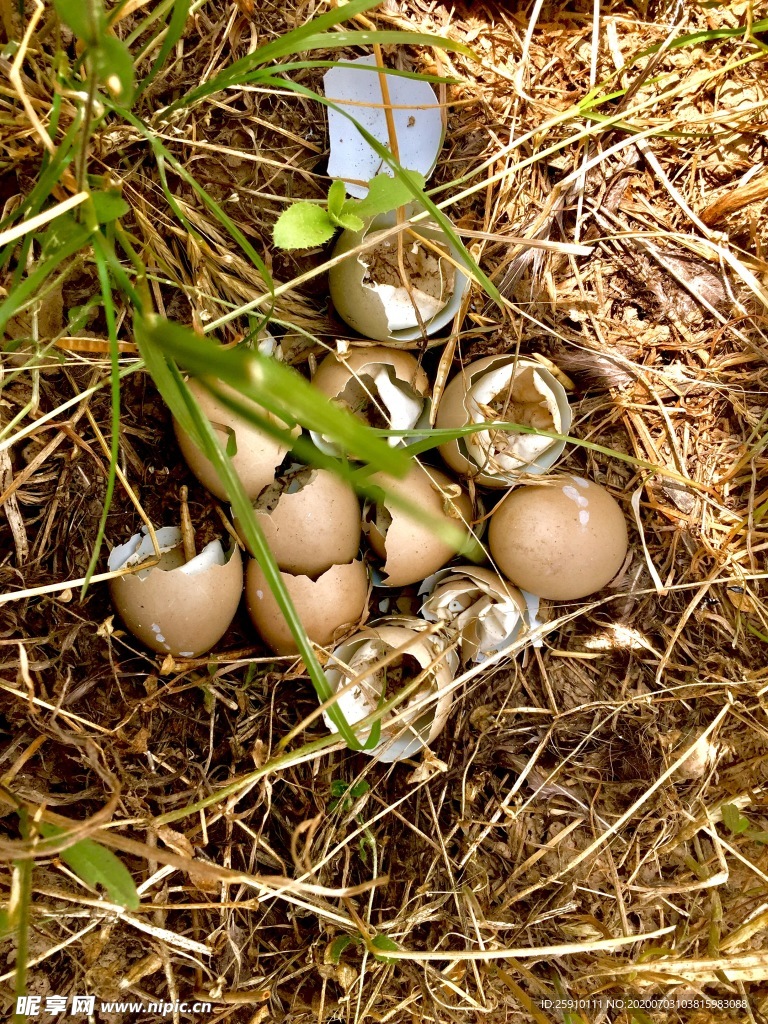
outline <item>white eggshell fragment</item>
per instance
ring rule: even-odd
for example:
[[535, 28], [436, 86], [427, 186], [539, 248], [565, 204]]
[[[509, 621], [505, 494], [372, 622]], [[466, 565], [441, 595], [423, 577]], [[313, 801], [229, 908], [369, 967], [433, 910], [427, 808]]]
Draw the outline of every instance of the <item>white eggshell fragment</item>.
[[[363, 523], [363, 529], [374, 552], [384, 561], [382, 586], [391, 587], [405, 586], [422, 580], [438, 570], [456, 554], [458, 549], [434, 534], [430, 526], [415, 519], [395, 506], [385, 497], [384, 501], [368, 507]], [[409, 501], [434, 518], [464, 528], [468, 539], [473, 506], [467, 494], [447, 476], [439, 471], [414, 463], [406, 477], [401, 481], [383, 474], [376, 474], [370, 478], [370, 483]]]
[[[281, 577], [310, 640], [321, 646], [327, 646], [345, 631], [358, 624], [365, 609], [369, 586], [368, 575], [363, 561], [357, 560], [344, 565], [334, 565], [316, 579], [281, 571]], [[298, 647], [260, 566], [255, 560], [250, 560], [246, 573], [246, 597], [248, 611], [257, 630], [269, 647], [279, 654], [296, 654]]]
[[555, 477], [547, 485], [521, 486], [504, 497], [491, 516], [488, 539], [491, 555], [501, 572], [518, 586], [531, 593], [550, 600], [575, 600], [590, 595], [606, 586], [621, 568], [628, 549], [628, 535], [626, 521], [621, 508], [605, 488], [578, 476]]
[[[234, 618], [243, 591], [243, 572], [241, 556], [237, 545], [225, 553], [219, 540], [212, 541], [195, 557], [185, 562], [180, 529], [167, 527], [155, 532], [162, 556], [158, 565], [110, 580], [110, 592], [115, 608], [129, 630], [154, 651], [185, 657], [196, 657], [212, 648], [222, 637]], [[135, 535], [127, 543], [113, 548], [108, 561], [110, 572], [140, 564], [154, 557], [154, 549], [146, 530]]]
[[[434, 168], [444, 137], [443, 116], [434, 91], [429, 83], [387, 74], [387, 83], [401, 166], [405, 169], [419, 171], [427, 178]], [[385, 147], [390, 147], [390, 141], [380, 75], [369, 69], [376, 66], [375, 56], [370, 55], [349, 62], [361, 66], [357, 68], [343, 67], [331, 68], [324, 76], [325, 96], [336, 106], [346, 111]], [[330, 177], [344, 180], [349, 194], [357, 198], [364, 198], [368, 192], [367, 182], [381, 172], [393, 175], [393, 171], [363, 137], [349, 118], [333, 107], [328, 107], [328, 118], [330, 150], [328, 173]]]
[[[253, 513], [281, 570], [314, 577], [335, 565], [347, 564], [357, 557], [361, 536], [361, 510], [358, 497], [350, 486], [331, 471], [295, 465], [263, 490], [253, 504]], [[235, 527], [248, 548], [239, 520], [235, 518]]]
[[[347, 408], [368, 425], [379, 429], [408, 430], [428, 426], [431, 404], [429, 396], [429, 381], [426, 373], [410, 353], [382, 346], [369, 346], [342, 354], [331, 353], [320, 364], [312, 380], [314, 386], [336, 403]], [[310, 432], [314, 443], [327, 454], [340, 455], [338, 447], [315, 432]], [[387, 439], [391, 447], [404, 443], [402, 438], [392, 437]]]
[[[565, 389], [552, 373], [537, 361], [523, 357], [516, 359], [513, 354], [482, 358], [464, 368], [448, 384], [440, 401], [435, 426], [444, 429], [494, 421], [506, 421], [566, 435], [573, 419]], [[486, 430], [473, 433], [440, 446], [439, 450], [446, 463], [457, 472], [470, 477], [483, 486], [501, 488], [511, 485], [521, 473], [540, 474], [549, 470], [565, 448], [565, 442], [530, 433], [499, 430]]]
[[458, 632], [462, 662], [483, 662], [491, 655], [510, 646], [524, 627], [527, 609], [525, 600], [520, 591], [490, 569], [473, 566], [460, 566], [441, 570], [425, 580], [419, 591], [419, 595], [427, 595], [419, 613], [428, 621], [444, 624], [447, 628]]
[[338, 257], [362, 245], [364, 249], [330, 268], [329, 287], [335, 310], [348, 324], [365, 337], [396, 345], [417, 342], [423, 338], [419, 317], [428, 336], [448, 326], [460, 308], [463, 296], [470, 283], [468, 276], [450, 260], [462, 265], [462, 256], [435, 222], [419, 222], [402, 231], [402, 259], [409, 288], [404, 283], [398, 256], [398, 234], [385, 234], [397, 221], [393, 212], [377, 216], [359, 232], [345, 231], [341, 233], [333, 251], [333, 257]]
[[[190, 379], [187, 384], [205, 416], [210, 420], [226, 451], [233, 436], [237, 451], [232, 458], [232, 464], [249, 497], [254, 498], [274, 479], [275, 473], [289, 451], [288, 447], [225, 407], [198, 380]], [[218, 498], [227, 499], [227, 492], [212, 463], [202, 453], [189, 436], [174, 419], [174, 428], [181, 451], [190, 469], [205, 487]], [[264, 408], [244, 398], [231, 388], [221, 385], [222, 390], [230, 392], [241, 403], [252, 408], [255, 414], [296, 437], [302, 432], [299, 426], [290, 427]]]
[[[398, 625], [378, 624], [361, 631], [335, 649], [325, 670], [326, 676], [335, 693], [352, 684], [338, 697], [337, 706], [352, 727], [376, 711], [383, 702], [392, 698], [423, 673], [424, 677], [415, 691], [409, 694], [402, 703], [387, 711], [381, 719], [381, 739], [377, 746], [365, 752], [387, 763], [414, 756], [437, 737], [444, 727], [450, 711], [452, 697], [448, 689], [458, 669], [458, 657], [445, 638], [420, 632], [425, 625], [418, 619], [398, 619]], [[361, 743], [370, 736], [370, 727], [354, 731]], [[401, 652], [385, 665], [375, 668], [382, 659], [390, 657], [396, 651]], [[329, 729], [337, 731], [328, 714], [323, 715]]]

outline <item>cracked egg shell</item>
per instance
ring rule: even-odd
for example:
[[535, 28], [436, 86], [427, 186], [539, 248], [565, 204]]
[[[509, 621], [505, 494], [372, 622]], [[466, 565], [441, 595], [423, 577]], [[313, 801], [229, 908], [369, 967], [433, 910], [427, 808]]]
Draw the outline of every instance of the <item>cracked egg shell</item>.
[[[194, 558], [185, 563], [179, 528], [168, 527], [155, 531], [161, 553], [160, 562], [153, 567], [109, 580], [109, 586], [113, 605], [130, 632], [155, 651], [181, 657], [196, 657], [210, 650], [222, 637], [234, 618], [243, 591], [243, 572], [241, 555], [237, 545], [225, 553], [220, 540], [212, 541]], [[110, 571], [142, 563], [155, 555], [151, 540], [145, 531], [132, 537], [127, 543], [113, 548], [108, 563]]]
[[[370, 507], [369, 514], [374, 516], [373, 521], [363, 522], [363, 528], [374, 551], [384, 561], [382, 586], [390, 587], [405, 586], [422, 580], [439, 569], [455, 556], [458, 549], [434, 534], [428, 526], [413, 519], [401, 510], [390, 505], [385, 498], [383, 502]], [[465, 525], [467, 538], [473, 510], [470, 498], [456, 483], [440, 471], [415, 463], [402, 481], [380, 473], [373, 475], [369, 482], [401, 496], [436, 518], [441, 518], [455, 525]]]
[[441, 570], [426, 579], [419, 590], [419, 595], [426, 595], [420, 613], [428, 622], [441, 623], [458, 633], [462, 662], [482, 662], [491, 655], [510, 646], [526, 626], [527, 605], [524, 597], [517, 588], [490, 569], [469, 565], [464, 565]]
[[[335, 565], [345, 564], [357, 558], [361, 536], [361, 510], [359, 501], [353, 489], [331, 471], [295, 465], [262, 491], [253, 505], [255, 517], [260, 526], [281, 570], [314, 577]], [[245, 543], [239, 520], [235, 517], [234, 526]]]
[[[210, 420], [225, 450], [230, 437], [234, 433], [237, 450], [231, 460], [249, 498], [256, 498], [260, 491], [274, 479], [276, 471], [290, 449], [263, 432], [224, 406], [197, 380], [191, 379], [186, 382], [205, 416]], [[188, 434], [174, 421], [174, 429], [181, 452], [191, 471], [208, 490], [221, 500], [229, 497], [212, 463], [202, 454]], [[224, 391], [228, 391], [241, 402], [251, 405], [255, 413], [296, 437], [302, 432], [299, 426], [290, 427], [264, 408], [240, 396], [234, 389], [221, 385]]]
[[[346, 628], [351, 628], [359, 621], [366, 606], [369, 583], [367, 571], [361, 559], [342, 565], [334, 565], [316, 579], [306, 576], [281, 572], [281, 576], [310, 640], [321, 646], [329, 645]], [[246, 593], [247, 607], [253, 624], [268, 646], [278, 654], [296, 654], [298, 650], [292, 634], [274, 597], [261, 567], [255, 560], [250, 560], [246, 573]]]
[[621, 568], [628, 549], [628, 535], [625, 517], [619, 505], [604, 487], [578, 476], [553, 478], [547, 486], [527, 485], [517, 488], [504, 497], [491, 516], [488, 539], [491, 555], [501, 571], [517, 586], [539, 597], [551, 600], [574, 600], [589, 596], [607, 585]]
[[[360, 231], [343, 230], [333, 250], [333, 257], [338, 257], [366, 243], [367, 248], [335, 265], [329, 270], [329, 288], [335, 309], [340, 317], [363, 336], [394, 345], [416, 346], [422, 341], [422, 332], [407, 290], [401, 283], [397, 259], [397, 235], [382, 236], [397, 223], [395, 211], [375, 217]], [[463, 297], [470, 284], [469, 278], [450, 261], [435, 254], [420, 238], [441, 249], [460, 265], [464, 262], [459, 252], [435, 222], [420, 222], [409, 227], [419, 238], [407, 233], [404, 237], [404, 257], [413, 294], [427, 335], [437, 333], [449, 324], [461, 307]]]
[[[552, 372], [537, 360], [503, 354], [477, 360], [459, 371], [446, 386], [437, 411], [435, 426], [440, 429], [449, 429], [496, 418], [558, 433], [567, 433], [573, 419], [565, 389]], [[439, 446], [439, 452], [448, 466], [461, 475], [471, 477], [482, 486], [492, 488], [507, 488], [521, 473], [540, 474], [549, 470], [565, 449], [565, 442], [529, 434], [506, 431], [479, 431]], [[494, 416], [494, 403], [498, 401], [502, 395], [504, 407]]]
[[[428, 377], [415, 358], [407, 352], [383, 346], [372, 346], [352, 350], [343, 355], [331, 353], [320, 364], [312, 380], [314, 386], [333, 401], [344, 406], [369, 426], [386, 429], [408, 430], [418, 426], [427, 426], [430, 408]], [[315, 432], [310, 432], [314, 443], [328, 454], [340, 454], [338, 447]], [[402, 438], [390, 437], [387, 442], [392, 446], [404, 443]]]
[[[377, 746], [364, 752], [386, 763], [416, 755], [439, 735], [446, 723], [452, 704], [450, 688], [458, 667], [458, 657], [445, 638], [425, 634], [422, 620], [399, 618], [397, 626], [384, 622], [368, 627], [336, 647], [324, 673], [335, 693], [395, 650], [405, 648], [398, 657], [384, 668], [366, 675], [358, 685], [353, 685], [338, 698], [337, 706], [352, 727], [377, 710], [382, 698], [389, 699], [424, 671], [426, 676], [419, 688], [396, 707], [388, 711], [381, 720], [381, 741]], [[369, 737], [370, 729], [355, 731], [362, 743]], [[337, 730], [325, 712], [324, 719], [329, 729]], [[429, 695], [436, 695], [436, 700], [424, 701]], [[393, 676], [402, 676], [393, 687]]]

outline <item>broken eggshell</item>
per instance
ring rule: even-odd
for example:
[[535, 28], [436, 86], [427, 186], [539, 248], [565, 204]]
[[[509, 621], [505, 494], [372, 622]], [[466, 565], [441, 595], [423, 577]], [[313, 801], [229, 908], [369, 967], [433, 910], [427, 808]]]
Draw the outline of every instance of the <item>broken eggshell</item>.
[[[351, 726], [374, 713], [383, 701], [390, 699], [423, 672], [424, 680], [401, 704], [387, 712], [381, 719], [381, 741], [366, 753], [388, 763], [415, 755], [436, 738], [445, 726], [453, 702], [449, 688], [458, 668], [458, 657], [445, 638], [426, 634], [422, 620], [402, 618], [395, 626], [382, 621], [356, 634], [335, 649], [324, 673], [335, 693], [358, 677], [362, 677], [339, 696], [336, 705]], [[370, 671], [377, 663], [403, 648], [397, 657], [381, 668]], [[361, 743], [370, 737], [370, 728], [355, 731]], [[337, 729], [325, 712], [324, 719], [330, 731]], [[434, 694], [435, 699], [427, 702], [423, 699]]]
[[[353, 489], [331, 471], [295, 465], [263, 489], [253, 504], [254, 515], [281, 570], [314, 577], [335, 565], [346, 564], [356, 558], [360, 546], [361, 532], [361, 512], [359, 500]], [[244, 544], [248, 547], [239, 519], [235, 517], [234, 525]]]
[[329, 288], [335, 309], [344, 321], [365, 337], [395, 345], [416, 343], [422, 340], [422, 331], [414, 307], [415, 302], [427, 335], [434, 334], [448, 325], [459, 311], [470, 280], [452, 261], [434, 252], [434, 247], [460, 265], [463, 261], [460, 253], [437, 224], [427, 221], [409, 226], [402, 232], [404, 268], [409, 280], [410, 291], [404, 286], [398, 260], [398, 235], [386, 232], [396, 224], [396, 212], [376, 216], [360, 231], [345, 230], [341, 233], [333, 251], [334, 259], [364, 244], [365, 249], [331, 267], [329, 274]]
[[[239, 549], [236, 545], [227, 553], [219, 540], [212, 541], [195, 557], [185, 562], [181, 531], [175, 527], [164, 527], [155, 532], [162, 557], [157, 565], [109, 580], [112, 603], [128, 629], [144, 643], [155, 651], [181, 657], [196, 657], [210, 650], [222, 637], [234, 618], [243, 591], [243, 568]], [[140, 564], [154, 557], [154, 549], [146, 528], [140, 534], [134, 535], [127, 543], [114, 547], [108, 559], [109, 570], [114, 571]]]
[[527, 607], [525, 599], [518, 589], [490, 569], [471, 566], [460, 566], [441, 570], [425, 580], [419, 590], [419, 595], [427, 595], [420, 612], [427, 621], [443, 624], [450, 629], [458, 632], [462, 662], [483, 662], [491, 655], [510, 646], [525, 626]]
[[[445, 390], [438, 408], [435, 425], [439, 430], [502, 420], [566, 435], [570, 427], [572, 416], [566, 391], [551, 371], [535, 360], [511, 355], [485, 357], [470, 364], [452, 378]], [[508, 487], [521, 473], [540, 474], [550, 469], [565, 448], [565, 442], [534, 434], [500, 430], [486, 430], [473, 433], [441, 445], [439, 451], [444, 460], [454, 471], [472, 478], [480, 485], [493, 488]]]
[[[439, 569], [457, 553], [457, 548], [435, 534], [429, 526], [412, 518], [391, 503], [386, 494], [382, 502], [368, 502], [363, 519], [363, 531], [375, 553], [384, 560], [382, 586], [401, 587], [420, 581]], [[440, 471], [414, 463], [406, 477], [400, 481], [381, 473], [371, 476], [369, 483], [408, 500], [429, 515], [455, 525], [464, 525], [469, 540], [469, 525], [472, 519], [472, 502], [461, 487]]]
[[[443, 114], [434, 91], [429, 83], [387, 74], [386, 80], [400, 163], [404, 169], [418, 171], [426, 178], [431, 174], [443, 143], [445, 128]], [[391, 145], [387, 117], [381, 84], [381, 72], [369, 70], [376, 66], [376, 58], [372, 54], [349, 62], [361, 67], [338, 67], [330, 69], [324, 76], [325, 95], [330, 102], [346, 111], [386, 148]], [[328, 175], [345, 181], [347, 193], [357, 198], [364, 198], [368, 192], [367, 182], [380, 173], [395, 174], [359, 132], [348, 116], [329, 105], [328, 120], [330, 152], [328, 164]]]
[[[310, 640], [320, 646], [328, 645], [347, 628], [351, 628], [359, 622], [365, 609], [369, 586], [368, 575], [363, 560], [355, 560], [348, 564], [332, 566], [315, 580], [308, 576], [281, 572], [281, 577]], [[247, 567], [245, 587], [247, 606], [252, 621], [260, 635], [272, 650], [280, 654], [294, 654], [299, 652], [292, 633], [266, 580], [265, 574], [257, 561], [251, 559]]]
[[[382, 346], [372, 346], [350, 351], [343, 355], [331, 353], [320, 364], [312, 380], [314, 386], [333, 401], [347, 408], [369, 426], [383, 429], [406, 430], [428, 426], [431, 405], [428, 376], [410, 353]], [[315, 432], [311, 432], [312, 441], [326, 454], [339, 455], [339, 448]], [[387, 439], [390, 447], [404, 443], [402, 438], [392, 437]]]
[[[237, 452], [232, 457], [232, 464], [248, 496], [253, 499], [274, 479], [276, 471], [289, 451], [289, 447], [259, 429], [221, 403], [197, 380], [191, 379], [186, 382], [202, 412], [212, 424], [225, 451], [233, 434]], [[175, 419], [174, 428], [180, 449], [190, 469], [205, 487], [218, 498], [224, 499], [228, 497], [225, 487], [213, 465]], [[218, 382], [223, 391], [252, 409], [255, 414], [296, 437], [302, 432], [299, 426], [290, 427], [269, 411], [245, 398], [232, 388]]]

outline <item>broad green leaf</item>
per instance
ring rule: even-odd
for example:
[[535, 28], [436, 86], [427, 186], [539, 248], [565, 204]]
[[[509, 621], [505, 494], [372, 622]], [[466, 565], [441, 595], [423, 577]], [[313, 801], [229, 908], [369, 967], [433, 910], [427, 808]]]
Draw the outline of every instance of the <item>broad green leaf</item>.
[[103, 3], [99, 0], [95, 0], [91, 3], [87, 0], [53, 0], [53, 6], [61, 21], [65, 23], [74, 33], [77, 37], [91, 46], [100, 42], [105, 32], [106, 26], [106, 21]]
[[402, 170], [402, 177], [393, 177], [385, 173], [378, 174], [370, 181], [368, 194], [351, 208], [349, 201], [345, 206], [343, 213], [350, 212], [364, 218], [371, 218], [398, 208], [413, 200], [413, 189], [424, 190], [425, 178], [421, 173], [410, 170]]
[[722, 818], [723, 822], [731, 833], [735, 835], [740, 834], [749, 828], [750, 824], [748, 819], [741, 814], [737, 806], [733, 804], [724, 804], [721, 808]]
[[364, 221], [356, 215], [347, 213], [340, 215], [337, 219], [338, 226], [344, 230], [361, 231], [364, 226]]
[[344, 183], [340, 180], [335, 180], [331, 185], [328, 193], [327, 208], [329, 216], [334, 220], [338, 218], [342, 211], [346, 198], [346, 191]]
[[[372, 939], [371, 944], [377, 949], [389, 951], [399, 951], [400, 948], [398, 944], [388, 937], [382, 934], [378, 934]], [[384, 963], [393, 963], [397, 962], [395, 958], [384, 956], [385, 955], [374, 954], [375, 959]]]
[[[121, 860], [110, 850], [91, 839], [85, 837], [57, 854], [83, 881], [92, 886], [103, 885], [109, 895], [110, 901], [131, 910], [137, 910], [140, 902], [133, 878]], [[45, 838], [57, 838], [67, 835], [66, 830], [55, 825], [42, 821], [37, 823], [38, 830]]]
[[132, 54], [124, 42], [115, 36], [105, 35], [94, 49], [94, 61], [96, 73], [100, 82], [104, 84], [112, 96], [121, 103], [128, 105], [132, 102], [134, 90], [134, 67]]
[[276, 222], [273, 231], [273, 239], [276, 245], [287, 250], [308, 248], [324, 244], [332, 238], [336, 229], [326, 210], [320, 206], [310, 202], [297, 202], [286, 208]]
[[118, 190], [110, 190], [105, 192], [93, 192], [91, 198], [98, 224], [106, 224], [126, 215], [131, 209]]

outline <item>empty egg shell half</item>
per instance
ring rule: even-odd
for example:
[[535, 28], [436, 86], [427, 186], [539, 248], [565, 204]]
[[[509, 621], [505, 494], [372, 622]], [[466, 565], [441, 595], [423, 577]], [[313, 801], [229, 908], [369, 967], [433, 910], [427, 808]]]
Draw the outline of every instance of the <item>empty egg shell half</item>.
[[461, 307], [463, 296], [469, 286], [469, 277], [450, 260], [462, 265], [462, 256], [435, 222], [422, 222], [412, 225], [402, 233], [402, 257], [409, 288], [404, 285], [398, 258], [398, 234], [385, 235], [396, 223], [396, 214], [392, 212], [375, 217], [366, 227], [356, 232], [345, 229], [332, 252], [335, 258], [365, 244], [365, 249], [335, 265], [329, 270], [329, 288], [336, 311], [348, 324], [365, 337], [398, 345], [414, 345], [422, 340], [422, 331], [414, 307], [418, 310], [427, 336], [438, 332], [449, 324]]
[[[366, 753], [388, 763], [415, 755], [436, 738], [445, 726], [452, 702], [450, 687], [458, 667], [458, 657], [446, 639], [423, 633], [424, 625], [419, 619], [398, 619], [398, 625], [376, 624], [356, 634], [335, 649], [324, 672], [335, 693], [352, 683], [339, 697], [336, 705], [351, 727], [377, 711], [383, 701], [389, 700], [423, 673], [424, 679], [401, 703], [385, 712], [381, 720], [381, 738], [379, 744]], [[354, 731], [361, 743], [370, 737], [370, 727]], [[377, 670], [376, 664], [399, 649], [399, 656]], [[333, 732], [337, 729], [325, 712], [325, 723]]]
[[[113, 604], [128, 629], [146, 645], [156, 651], [182, 657], [196, 657], [210, 650], [222, 637], [234, 618], [243, 591], [243, 572], [241, 556], [237, 545], [226, 553], [219, 540], [212, 541], [195, 557], [185, 562], [180, 529], [173, 527], [165, 527], [155, 531], [162, 558], [155, 566], [112, 579], [109, 584]], [[122, 545], [116, 546], [109, 556], [108, 567], [112, 571], [140, 564], [155, 556], [151, 540], [145, 530]]]
[[510, 646], [524, 628], [527, 612], [526, 602], [519, 590], [490, 569], [473, 566], [459, 566], [441, 570], [425, 580], [419, 591], [419, 595], [427, 595], [419, 613], [429, 622], [444, 624], [448, 629], [457, 631], [462, 662], [483, 662], [491, 655]]
[[[310, 640], [321, 646], [328, 646], [339, 636], [359, 622], [366, 606], [369, 583], [366, 568], [360, 559], [344, 565], [333, 565], [316, 579], [307, 576], [281, 572], [281, 577]], [[255, 560], [250, 560], [246, 573], [246, 593], [247, 607], [252, 621], [260, 635], [271, 649], [280, 654], [296, 654], [298, 647], [260, 566]]]
[[[239, 477], [248, 496], [254, 498], [273, 480], [277, 469], [289, 451], [289, 447], [267, 434], [224, 406], [197, 380], [191, 379], [186, 383], [204, 414], [210, 421], [226, 451], [233, 436], [237, 451], [232, 457], [233, 468]], [[179, 447], [190, 469], [205, 487], [218, 498], [227, 499], [227, 492], [211, 461], [202, 454], [190, 437], [174, 419], [174, 427]], [[269, 411], [239, 395], [234, 389], [221, 385], [222, 391], [229, 392], [240, 402], [252, 408], [255, 414], [296, 437], [302, 432], [298, 425], [290, 427]]]
[[[562, 434], [569, 430], [572, 418], [566, 391], [550, 370], [534, 360], [502, 355], [483, 358], [463, 369], [448, 384], [440, 402], [435, 423], [437, 428], [445, 429], [493, 421], [505, 421]], [[472, 478], [480, 485], [493, 488], [508, 487], [522, 473], [539, 474], [549, 470], [565, 448], [565, 442], [529, 433], [500, 430], [476, 431], [440, 446], [440, 454], [449, 466], [458, 473]]]
[[490, 552], [499, 569], [516, 585], [537, 596], [551, 600], [576, 600], [590, 595], [606, 586], [621, 568], [628, 549], [628, 535], [626, 521], [621, 508], [604, 487], [578, 476], [556, 477], [547, 485], [528, 485], [517, 488], [504, 497], [491, 516], [488, 538]]
[[[430, 526], [415, 519], [392, 504], [385, 496], [382, 502], [368, 504], [363, 522], [363, 529], [374, 552], [384, 561], [381, 585], [389, 587], [405, 586], [422, 580], [438, 570], [460, 550], [434, 533]], [[409, 501], [434, 518], [464, 529], [468, 540], [473, 505], [467, 494], [442, 472], [414, 463], [404, 480], [397, 480], [384, 474], [374, 474], [369, 482]]]
[[[415, 358], [407, 352], [381, 346], [371, 346], [353, 350], [343, 355], [332, 353], [322, 361], [312, 380], [313, 385], [337, 404], [343, 405], [369, 426], [383, 429], [406, 430], [428, 426], [431, 406], [428, 377]], [[315, 432], [310, 432], [314, 443], [327, 454], [340, 455], [338, 447]], [[402, 438], [392, 437], [387, 441], [392, 447], [402, 443]]]
[[[254, 515], [281, 570], [314, 577], [333, 566], [347, 564], [357, 557], [361, 536], [361, 512], [359, 500], [350, 486], [330, 471], [295, 465], [263, 489], [253, 505]], [[240, 522], [236, 517], [234, 523], [239, 535], [245, 541]]]

